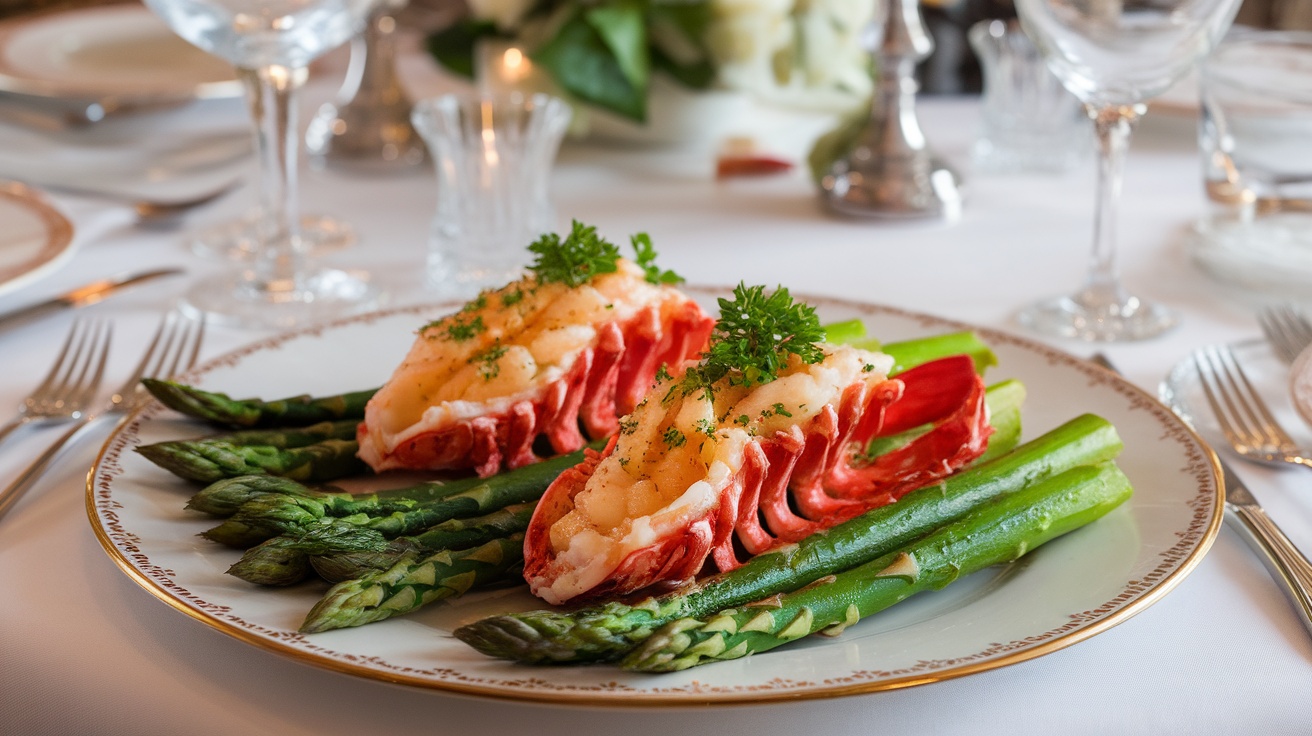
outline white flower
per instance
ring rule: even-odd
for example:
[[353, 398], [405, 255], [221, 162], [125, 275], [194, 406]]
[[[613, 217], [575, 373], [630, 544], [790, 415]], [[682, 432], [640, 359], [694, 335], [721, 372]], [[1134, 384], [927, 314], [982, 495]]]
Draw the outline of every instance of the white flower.
[[473, 19], [493, 22], [501, 31], [514, 31], [535, 0], [467, 0]]
[[871, 87], [867, 54], [860, 44], [861, 31], [873, 20], [876, 0], [710, 0], [713, 20], [707, 32], [707, 44], [716, 63], [720, 83], [730, 88], [750, 91], [763, 98], [809, 105], [844, 107], [867, 96]]

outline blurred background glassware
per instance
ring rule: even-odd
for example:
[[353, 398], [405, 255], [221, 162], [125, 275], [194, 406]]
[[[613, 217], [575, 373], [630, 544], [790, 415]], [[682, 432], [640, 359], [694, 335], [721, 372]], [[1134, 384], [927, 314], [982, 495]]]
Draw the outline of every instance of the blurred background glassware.
[[310, 61], [355, 36], [379, 0], [147, 0], [147, 6], [187, 41], [234, 64], [248, 90], [252, 113], [258, 127], [257, 148], [261, 168], [262, 208], [256, 250], [249, 267], [197, 283], [186, 295], [186, 306], [217, 322], [250, 327], [287, 327], [321, 320], [366, 307], [376, 299], [378, 290], [359, 274], [308, 265], [307, 244], [301, 233], [297, 187], [297, 169], [300, 147], [294, 94]]
[[417, 102], [412, 122], [426, 142], [437, 171], [437, 210], [432, 225], [428, 247], [428, 278], [430, 287], [450, 295], [466, 296], [483, 287], [500, 285], [517, 277], [526, 263], [526, 246], [543, 234], [557, 229], [549, 188], [552, 165], [571, 118], [570, 107], [560, 99], [543, 94], [511, 93], [498, 95], [482, 94], [446, 95]]
[[412, 104], [397, 75], [395, 59], [397, 23], [396, 13], [405, 6], [407, 0], [388, 0], [379, 5], [368, 18], [363, 32], [352, 41], [349, 66], [337, 102], [324, 104], [307, 127], [306, 138], [307, 150], [316, 161], [328, 166], [370, 173], [385, 173], [411, 170], [426, 162], [427, 152], [410, 119]]
[[1090, 140], [1087, 117], [1078, 101], [1046, 65], [1038, 49], [1024, 32], [1018, 21], [984, 20], [971, 27], [967, 37], [980, 62], [984, 78], [981, 105], [981, 130], [973, 151], [976, 171], [987, 173], [1058, 172], [1067, 170], [1087, 156]]
[[1215, 276], [1256, 286], [1302, 285], [1305, 299], [1312, 282], [1312, 33], [1264, 31], [1237, 28], [1230, 33], [1202, 69], [1199, 143], [1203, 158], [1203, 177], [1209, 212], [1197, 223], [1191, 248], [1196, 259]]
[[1018, 315], [1022, 324], [1045, 334], [1101, 341], [1148, 339], [1173, 327], [1178, 321], [1169, 310], [1129, 294], [1120, 282], [1115, 263], [1116, 225], [1124, 160], [1133, 126], [1146, 109], [1145, 101], [1166, 91], [1214, 47], [1231, 23], [1241, 0], [1122, 0], [1118, 2], [1070, 2], [1066, 0], [1017, 0], [1016, 6], [1025, 29], [1062, 83], [1084, 103], [1098, 136], [1099, 168], [1092, 257], [1085, 286], [1075, 293], [1029, 306]]

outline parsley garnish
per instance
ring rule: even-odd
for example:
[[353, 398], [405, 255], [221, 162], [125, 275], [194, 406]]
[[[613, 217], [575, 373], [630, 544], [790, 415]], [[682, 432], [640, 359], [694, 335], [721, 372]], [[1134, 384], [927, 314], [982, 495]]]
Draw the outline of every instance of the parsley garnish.
[[656, 254], [648, 233], [639, 233], [631, 236], [631, 243], [636, 254], [635, 262], [644, 272], [646, 281], [653, 284], [676, 284], [684, 282], [684, 278], [671, 270], [661, 270], [655, 263]]
[[477, 311], [486, 307], [487, 305], [487, 299], [486, 294], [481, 293], [475, 299], [467, 303], [461, 308], [461, 312], [465, 312], [465, 313]]
[[697, 431], [707, 436], [713, 436], [716, 428], [714, 423], [710, 419], [703, 418], [696, 420], [695, 427]]
[[502, 304], [507, 307], [512, 306], [523, 300], [524, 292], [517, 288], [502, 295], [501, 300]]
[[530, 267], [540, 283], [562, 283], [571, 287], [576, 287], [590, 282], [596, 275], [615, 272], [620, 255], [616, 246], [597, 235], [595, 227], [586, 226], [575, 219], [569, 235], [563, 240], [555, 233], [546, 233], [527, 248], [538, 257]]
[[679, 386], [685, 396], [700, 390], [712, 399], [714, 383], [724, 379], [732, 386], [750, 387], [774, 381], [792, 354], [804, 363], [813, 364], [823, 360], [824, 354], [819, 344], [825, 337], [813, 307], [793, 300], [787, 289], [779, 287], [767, 297], [764, 286], [747, 287], [741, 283], [734, 290], [733, 299], [718, 299], [721, 315], [715, 326], [708, 348], [697, 365], [688, 369]]
[[619, 430], [622, 435], [629, 435], [636, 431], [638, 423], [637, 418], [629, 415], [619, 419]]

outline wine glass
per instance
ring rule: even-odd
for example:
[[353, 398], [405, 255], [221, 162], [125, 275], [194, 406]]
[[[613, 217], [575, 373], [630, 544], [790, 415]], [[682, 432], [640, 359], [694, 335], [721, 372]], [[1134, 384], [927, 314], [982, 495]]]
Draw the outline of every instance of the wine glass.
[[1099, 147], [1098, 187], [1090, 269], [1085, 286], [1075, 294], [1034, 304], [1019, 313], [1022, 324], [1047, 334], [1103, 341], [1144, 339], [1161, 333], [1177, 324], [1169, 310], [1129, 294], [1121, 285], [1115, 265], [1115, 230], [1124, 159], [1133, 125], [1146, 110], [1145, 101], [1164, 92], [1213, 48], [1230, 24], [1242, 0], [1014, 0], [1022, 24], [1062, 83], [1083, 102], [1096, 130]]
[[296, 186], [299, 145], [294, 94], [312, 60], [345, 42], [361, 30], [366, 17], [381, 0], [146, 0], [146, 5], [185, 40], [234, 64], [245, 86], [257, 127], [256, 146], [261, 168], [261, 211], [256, 232], [256, 248], [250, 263], [235, 272], [198, 283], [186, 296], [187, 306], [223, 323], [254, 327], [286, 327], [319, 320], [359, 309], [376, 299], [377, 290], [358, 274], [307, 266], [308, 242], [302, 237]]

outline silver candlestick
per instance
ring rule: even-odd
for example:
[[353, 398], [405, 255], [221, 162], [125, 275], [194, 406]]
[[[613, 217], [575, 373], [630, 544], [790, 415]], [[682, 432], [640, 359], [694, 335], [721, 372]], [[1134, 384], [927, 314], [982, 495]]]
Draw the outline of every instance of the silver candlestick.
[[915, 95], [919, 87], [914, 76], [916, 63], [930, 55], [934, 44], [924, 28], [917, 0], [880, 0], [874, 21], [867, 30], [866, 47], [871, 53], [877, 70], [870, 119], [855, 139], [856, 144], [848, 154], [836, 160], [821, 179], [822, 197], [828, 207], [841, 214], [869, 218], [903, 219], [936, 217], [952, 219], [960, 214], [961, 200], [958, 175], [930, 153], [915, 115]]
[[339, 103], [324, 104], [307, 128], [306, 141], [309, 153], [330, 165], [366, 170], [383, 171], [414, 168], [426, 162], [426, 148], [410, 122], [412, 104], [400, 83], [395, 69], [396, 21], [394, 15], [405, 2], [383, 2], [370, 16], [363, 32], [352, 41], [350, 60], [344, 83], [338, 94]]

